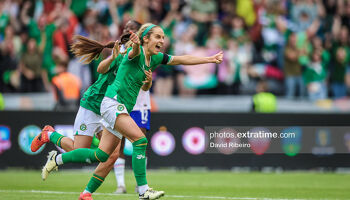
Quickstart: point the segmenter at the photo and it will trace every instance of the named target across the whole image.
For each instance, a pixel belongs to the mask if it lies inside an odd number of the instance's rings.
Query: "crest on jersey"
[[[124,110],[124,106],[122,105],[118,105],[117,108],[117,110],[121,112],[122,111]]]
[[[82,131],[86,131],[87,129],[87,128],[86,124],[81,124],[80,127],[81,132]]]

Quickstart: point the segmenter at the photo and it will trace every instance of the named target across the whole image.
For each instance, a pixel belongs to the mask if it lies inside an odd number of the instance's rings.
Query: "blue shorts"
[[[146,130],[150,130],[150,114],[151,114],[150,110],[141,110],[143,111],[137,110],[139,111],[132,111],[130,114],[130,115],[132,118],[140,128],[145,128]]]

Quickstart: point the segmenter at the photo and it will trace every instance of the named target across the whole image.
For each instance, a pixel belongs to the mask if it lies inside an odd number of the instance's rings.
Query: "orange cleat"
[[[81,193],[79,199],[80,200],[93,200],[92,195],[91,193]]]
[[[46,125],[42,130],[42,132],[36,136],[33,140],[31,144],[31,150],[32,152],[36,152],[42,145],[50,141],[48,136],[48,132],[53,132],[55,131],[53,127],[49,125]]]

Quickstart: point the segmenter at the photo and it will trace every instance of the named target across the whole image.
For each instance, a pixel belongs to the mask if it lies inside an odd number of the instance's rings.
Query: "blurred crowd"
[[[224,51],[224,61],[221,65],[209,64],[198,66],[161,66],[153,74],[154,86],[151,91],[158,96],[169,96],[173,95],[190,96],[205,94],[255,94],[258,81],[266,80],[268,90],[276,95],[285,96],[290,99],[305,98],[312,100],[331,98],[336,99],[348,96],[350,87],[350,56],[349,39],[350,17],[350,1],[345,0],[177,0],[2,0],[0,4],[0,41],[1,45],[0,56],[0,92],[33,92],[56,91],[56,98],[76,98],[96,80],[98,76],[96,69],[100,61],[111,53],[105,50],[100,58],[87,65],[83,64],[69,52],[74,34],[82,35],[104,43],[118,39],[126,22],[133,19],[141,23],[151,22],[162,26],[166,35],[165,45],[163,51],[171,55],[190,54],[200,56],[208,56],[220,51]]]

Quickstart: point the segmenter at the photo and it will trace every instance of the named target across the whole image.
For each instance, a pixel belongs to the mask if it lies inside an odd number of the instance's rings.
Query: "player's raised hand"
[[[138,36],[134,33],[131,31],[130,32],[131,36],[130,34],[130,40],[135,44],[140,45],[140,40]]]
[[[117,40],[114,45],[113,50],[113,54],[112,55],[114,60],[117,56],[118,56],[120,52],[120,48],[119,41]]]
[[[223,53],[221,50],[220,52],[216,54],[211,57],[213,63],[219,64],[222,63],[223,59]]]

